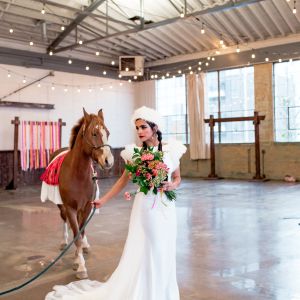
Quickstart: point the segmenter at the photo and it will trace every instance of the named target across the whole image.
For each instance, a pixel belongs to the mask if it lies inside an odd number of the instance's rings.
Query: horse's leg
[[[89,252],[90,245],[89,245],[86,234],[85,235],[85,230],[83,230],[81,235],[82,237],[83,253],[88,254]],[[79,222],[80,226],[80,230],[84,225],[91,211],[91,209],[87,207],[85,211],[82,214]]]
[[[62,250],[66,249],[65,248],[68,244],[68,236],[69,238],[68,229],[67,218],[66,214],[66,210],[64,206],[65,205],[59,204],[57,205],[60,210],[60,215],[64,223],[63,224],[63,240],[60,246],[60,249]]]
[[[81,234],[75,243],[76,247],[75,258],[73,266],[73,269],[78,266],[77,270],[76,271],[76,276],[79,280],[80,279],[88,278],[87,270],[85,266],[85,261],[83,255],[82,243],[82,239]],[[66,210],[67,216],[75,238],[79,232],[79,227],[77,219],[77,213],[74,209],[68,208],[66,208]]]

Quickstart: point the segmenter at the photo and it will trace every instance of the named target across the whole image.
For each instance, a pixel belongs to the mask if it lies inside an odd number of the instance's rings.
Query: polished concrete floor
[[[215,181],[184,179],[178,194],[177,210],[178,216],[178,279],[182,300],[221,300],[253,299],[300,300],[300,210],[300,185],[280,182]],[[59,253],[59,243],[63,232],[57,208],[52,203],[42,204],[39,200],[39,186],[19,188],[15,191],[0,191],[0,235],[1,239],[0,256],[0,290],[2,291],[20,284],[37,273]],[[94,216],[88,228],[88,234],[92,249],[86,260],[90,278],[102,281],[106,280],[118,263],[126,236],[131,204],[120,197],[106,205],[98,215]],[[30,285],[0,299],[23,300],[41,300],[54,284],[65,284],[75,279],[71,269],[73,249],[49,271]],[[103,193],[110,187],[115,179],[106,179],[101,182]]]

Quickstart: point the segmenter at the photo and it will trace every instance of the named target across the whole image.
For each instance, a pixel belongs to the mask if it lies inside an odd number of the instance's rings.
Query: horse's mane
[[[70,149],[72,149],[74,147],[77,136],[82,125],[84,121],[84,117],[82,117],[82,118],[78,120],[77,124],[74,126],[73,127],[71,131],[71,135],[69,143]]]

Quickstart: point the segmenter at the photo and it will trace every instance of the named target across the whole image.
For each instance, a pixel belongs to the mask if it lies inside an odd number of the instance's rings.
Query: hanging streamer
[[[48,165],[51,154],[55,151],[61,147],[60,134],[60,128],[61,124],[58,122],[48,122],[26,121],[21,121],[21,143],[20,147],[21,155],[21,167],[23,171],[44,168]]]

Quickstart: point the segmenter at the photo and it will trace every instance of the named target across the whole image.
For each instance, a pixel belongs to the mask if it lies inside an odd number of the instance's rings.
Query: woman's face
[[[142,142],[145,142],[149,140],[153,137],[153,131],[149,124],[144,120],[140,119],[136,120],[135,122],[137,133],[137,134],[139,138]]]

